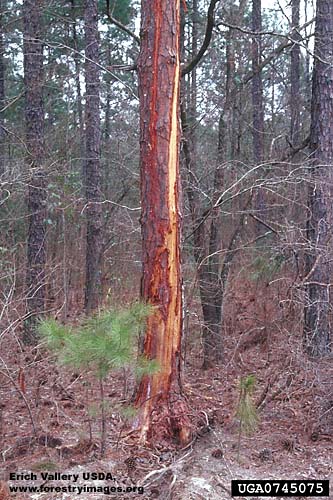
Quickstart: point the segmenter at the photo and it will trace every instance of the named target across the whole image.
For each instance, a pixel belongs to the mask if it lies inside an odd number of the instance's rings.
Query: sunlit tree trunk
[[[29,224],[27,240],[27,264],[26,287],[27,315],[23,338],[26,343],[33,343],[35,339],[35,330],[36,318],[44,312],[45,302],[45,275],[46,253],[45,229],[46,211],[46,180],[43,164],[45,160],[44,137],[43,81],[42,9],[44,0],[25,0],[23,5],[24,21],[24,67],[26,139],[28,160],[31,174],[29,179],[28,198],[28,206]]]
[[[154,306],[155,311],[148,320],[145,334],[144,347],[145,356],[157,360],[159,371],[143,378],[137,391],[136,404],[139,410],[137,421],[142,441],[174,441],[180,444],[187,443],[191,436],[187,408],[182,392],[181,383],[182,292],[180,257],[180,208],[179,147],[180,136],[179,123],[180,49],[180,0],[142,0],[141,49],[138,63],[141,131],[140,141],[142,225],[143,259],[142,298]]]
[[[99,50],[98,11],[98,0],[86,0],[85,11],[85,53],[86,57],[85,66],[86,94],[85,122],[86,154],[84,177],[87,204],[86,209],[87,224],[86,245],[86,275],[85,298],[85,309],[88,314],[95,310],[99,305],[101,290],[100,269],[102,250],[102,230],[103,222],[102,218],[101,191],[100,146],[100,83]]]
[[[305,321],[304,336],[305,348],[309,355],[315,357],[322,357],[330,352],[332,321],[331,300],[332,266],[332,247],[333,213],[332,203],[333,189],[333,39],[333,2],[329,0],[317,0],[315,36],[315,51],[312,96],[310,144],[313,161],[312,176],[308,203],[309,215],[307,227],[307,237],[309,246],[307,264],[307,303],[305,309]]]

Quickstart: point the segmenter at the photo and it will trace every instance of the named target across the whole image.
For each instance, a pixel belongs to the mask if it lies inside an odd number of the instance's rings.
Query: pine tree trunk
[[[45,302],[45,275],[46,253],[45,228],[46,210],[46,179],[44,169],[44,121],[43,98],[43,57],[42,34],[42,14],[43,0],[24,0],[23,8],[24,22],[24,71],[26,139],[28,160],[31,174],[29,182],[28,195],[28,207],[29,221],[27,249],[27,267],[26,286],[27,316],[23,338],[26,343],[34,343],[36,338],[35,333],[36,318],[44,312]]]
[[[85,114],[86,152],[85,175],[87,231],[86,236],[86,275],[85,298],[85,308],[87,315],[97,309],[100,301],[101,288],[100,269],[102,249],[102,220],[101,189],[100,152],[100,82],[99,55],[98,8],[98,0],[86,0],[85,13],[85,53],[86,57],[85,68],[86,92],[86,107]]]
[[[332,203],[333,195],[333,83],[333,4],[331,0],[317,0],[315,36],[315,55],[313,77],[311,118],[310,147],[312,152],[313,164],[308,206],[310,216],[307,225],[307,235],[309,248],[307,259],[307,303],[305,309],[304,342],[307,353],[313,357],[321,357],[330,353],[332,321],[331,301],[332,249],[333,213]]]
[[[180,49],[180,0],[142,0],[141,49],[138,64],[141,130],[141,150],[140,148],[143,259],[142,298],[156,307],[147,324],[144,343],[144,353],[148,358],[157,360],[159,371],[142,379],[136,395],[136,406],[140,409],[137,424],[141,431],[141,440],[159,442],[172,440],[180,444],[186,444],[190,438],[190,429],[186,404],[182,393],[181,382],[182,297],[182,287],[180,257],[180,206],[179,147],[180,136],[179,123]]]

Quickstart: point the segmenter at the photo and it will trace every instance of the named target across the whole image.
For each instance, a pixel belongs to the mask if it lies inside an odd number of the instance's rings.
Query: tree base
[[[189,417],[189,410],[185,397],[179,394],[166,400],[163,396],[156,398],[153,405],[151,400],[146,402],[145,408],[143,408],[142,413],[139,418],[140,434],[140,440],[141,444],[152,445],[159,447],[175,447],[186,446],[192,440],[192,426]]]

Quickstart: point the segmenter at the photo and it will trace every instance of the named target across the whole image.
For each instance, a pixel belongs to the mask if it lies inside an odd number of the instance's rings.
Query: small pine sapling
[[[99,384],[101,421],[101,455],[104,455],[106,442],[106,407],[104,391],[104,381],[111,371],[128,368],[139,378],[145,374],[155,372],[158,368],[156,362],[147,359],[143,356],[137,356],[137,338],[147,318],[152,312],[152,306],[140,303],[136,303],[128,307],[113,311],[105,311],[93,317],[85,319],[81,325],[76,327],[65,326],[52,319],[43,320],[39,323],[38,332],[48,348],[56,355],[59,364],[66,365],[77,370],[90,371],[97,379]]]
[[[238,442],[237,457],[239,462],[240,449],[241,437],[243,433],[248,435],[252,433],[256,430],[258,423],[259,419],[257,409],[253,401],[252,396],[254,391],[256,380],[255,375],[251,374],[241,378],[239,386],[239,400],[236,414],[239,420],[239,429]]]

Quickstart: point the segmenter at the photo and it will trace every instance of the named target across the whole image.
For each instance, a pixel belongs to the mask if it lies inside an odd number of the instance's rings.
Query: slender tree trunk
[[[308,299],[305,309],[304,340],[306,352],[313,357],[321,357],[330,353],[331,332],[332,326],[331,295],[333,210],[332,206],[333,192],[333,76],[333,2],[329,0],[317,0],[315,36],[315,53],[313,78],[310,144],[314,165],[312,171],[312,185],[310,189],[308,206],[310,215],[307,226],[307,233],[309,248],[307,263],[307,287]]]
[[[305,29],[305,37],[306,35],[305,44],[306,51],[305,56],[305,80],[306,84],[305,99],[306,101],[310,102],[311,96],[311,72],[310,68],[311,64],[310,65],[311,60],[310,39],[309,35],[311,30],[311,26]],[[313,16],[313,0],[304,0],[304,15],[305,19],[304,20],[306,24]]]
[[[234,101],[236,97],[234,91],[235,64],[234,43],[233,30],[229,29],[226,36],[226,72],[225,95],[225,102],[220,117],[219,124],[218,143],[217,170],[222,168],[224,163],[231,159],[232,143],[231,131],[232,127],[232,113]]]
[[[258,68],[261,62],[261,36],[259,35],[253,37],[252,46],[252,68],[254,75],[252,81],[252,97],[253,119],[253,154],[254,162],[257,166],[262,163],[264,158],[264,116],[262,75]],[[257,32],[263,31],[262,30],[261,0],[252,0],[252,31]],[[257,194],[255,200],[255,207],[259,217],[265,206],[264,197],[263,189],[258,188]],[[261,228],[260,223],[257,227],[257,230],[260,234]]]
[[[141,39],[141,49],[138,64],[141,129],[141,148],[140,152],[143,256],[142,298],[156,307],[155,311],[147,322],[144,344],[144,353],[148,358],[157,360],[159,372],[144,377],[140,383],[136,397],[136,406],[140,409],[137,422],[141,430],[141,441],[158,441],[173,440],[183,445],[190,440],[190,430],[187,407],[182,393],[181,378],[182,298],[182,286],[180,260],[180,211],[179,144],[180,139],[179,120],[180,54],[180,0],[142,0]]]
[[[24,26],[24,71],[26,139],[28,159],[31,174],[29,182],[28,195],[28,207],[29,221],[27,249],[27,265],[26,286],[27,316],[23,338],[26,343],[35,343],[35,326],[37,317],[44,313],[45,301],[45,275],[46,253],[45,228],[46,210],[46,180],[43,168],[45,159],[44,144],[43,78],[42,16],[43,0],[24,0],[23,8]]]
[[[188,117],[189,125],[191,154],[193,163],[196,164],[197,142],[196,132],[197,106],[197,68],[195,67],[189,76],[191,77],[190,86],[189,104]],[[198,50],[198,23],[199,17],[198,4],[198,0],[193,0],[192,7],[192,31],[191,48],[192,58],[197,54]]]
[[[210,223],[208,254],[205,258],[203,266],[208,267],[204,277],[207,297],[207,302],[204,308],[204,327],[203,334],[204,356],[203,368],[209,368],[212,364],[221,362],[223,359],[223,342],[221,329],[222,315],[222,308],[224,287],[220,278],[220,270],[222,258],[221,253],[222,249],[221,218],[220,209],[218,207],[213,211]],[[228,160],[230,160],[232,115],[232,95],[234,76],[234,52],[232,30],[229,30],[227,35],[226,44],[226,63],[225,103],[220,117],[219,124],[218,144],[217,153],[217,163],[214,178],[214,186],[213,203],[215,203],[225,187],[225,179],[229,178],[225,174]]]
[[[78,118],[79,123],[80,143],[80,152],[83,158],[85,149],[84,140],[84,121],[83,114],[82,97],[80,77],[81,71],[79,48],[77,32],[77,27],[75,9],[75,0],[71,0],[72,27],[72,31],[73,45],[74,50],[73,55],[75,71],[75,76],[76,98]]]
[[[106,92],[106,105],[105,109],[104,132],[104,137],[106,144],[110,144],[111,130],[111,101],[112,97],[111,88],[111,84],[112,80],[110,75],[107,75],[106,83],[107,87]],[[112,64],[111,52],[110,43],[107,43],[107,63],[110,67]],[[109,27],[109,36],[111,36],[111,30]]]
[[[209,265],[206,224],[202,220],[202,208],[196,187],[197,185],[197,180],[193,172],[193,161],[189,128],[187,120],[187,116],[184,103],[182,103],[181,113],[182,129],[184,138],[182,150],[187,174],[187,181],[186,192],[189,204],[194,229],[193,234],[193,252],[195,261],[197,265],[197,275],[203,318],[203,342],[204,360],[203,364],[204,368],[208,368],[213,362],[215,354],[215,347],[214,345],[215,335],[212,335],[213,330],[212,325],[215,324],[215,309],[214,302],[211,295],[211,277],[209,271]]]
[[[208,368],[213,364],[223,361],[224,350],[222,332],[222,321],[223,299],[231,262],[234,255],[232,251],[235,235],[231,239],[228,248],[229,252],[222,257],[223,244],[222,237],[222,223],[220,209],[216,208],[213,212],[210,223],[208,255],[205,259],[208,268],[206,274],[209,279],[208,288],[209,301],[207,307],[204,331],[204,360],[203,367]],[[228,162],[233,159],[234,149],[232,145],[234,104],[235,98],[235,66],[234,31],[229,28],[226,39],[226,67],[225,100],[219,123],[218,145],[217,152],[217,165],[215,169],[213,203],[215,204],[226,185],[233,181],[228,166]],[[232,24],[240,24],[244,14],[245,4],[243,0],[237,9],[232,13],[231,20]],[[237,226],[236,231],[238,235],[240,227]]]
[[[258,164],[262,162],[264,155],[264,122],[263,99],[263,85],[261,72],[257,72],[261,61],[261,38],[259,34],[258,36],[254,37],[252,43],[252,67],[254,75],[252,81],[252,95],[253,117],[253,145],[254,161]],[[252,29],[254,32],[258,32],[262,31],[261,4],[261,0],[252,0]]]
[[[4,0],[0,0],[0,172],[0,176],[4,173],[5,167],[5,144],[6,136],[4,126],[4,119],[3,114],[1,111],[4,107],[5,103],[5,67],[4,56],[5,50],[4,27],[4,22],[3,15],[5,3]]]
[[[290,97],[291,123],[290,138],[292,145],[297,145],[300,141],[300,112],[301,108],[300,97],[300,47],[296,42],[291,50],[291,63],[290,78],[291,80]],[[299,41],[301,37],[297,30],[299,28],[300,18],[300,0],[292,0],[292,25],[295,29],[292,36],[295,42]]]
[[[98,308],[100,298],[101,288],[100,269],[102,250],[102,230],[103,222],[102,218],[101,191],[100,148],[100,82],[99,55],[98,0],[86,0],[85,9],[85,50],[86,60],[85,64],[86,98],[85,123],[86,145],[85,184],[87,205],[86,210],[87,225],[86,242],[86,275],[85,298],[85,308],[87,315]]]
[[[196,187],[196,180],[193,174],[194,161],[190,138],[190,128],[185,107],[183,102],[182,109],[182,123],[184,139],[183,146],[183,152],[188,178],[186,189],[194,228],[193,236],[194,244],[194,255],[197,266],[197,274],[203,317],[203,369],[208,368],[223,360],[223,339],[221,330],[224,292],[229,272],[231,261],[235,253],[233,249],[236,238],[240,230],[240,225],[238,225],[227,246],[227,254],[222,260],[222,241],[220,209],[216,208],[207,222],[202,221],[203,211]],[[234,37],[229,29],[226,52],[227,70],[225,88],[225,102],[220,116],[218,141],[217,162],[214,178],[214,185],[213,204],[222,193],[225,183],[225,169],[227,160],[232,159],[231,134],[231,126],[235,94],[234,82],[235,72],[234,49]],[[231,20],[232,24],[239,24],[239,19],[243,18],[246,1],[242,0]]]
[[[201,298],[203,317],[203,337],[204,359],[203,367],[207,368],[215,362],[221,362],[223,350],[222,345],[220,307],[220,289],[218,285],[219,280],[218,277],[220,257],[216,252],[221,244],[221,238],[219,210],[217,210],[210,221],[209,244],[206,244],[204,236],[205,231],[204,227],[197,229],[195,236],[195,246],[201,245],[201,251],[199,248],[195,253],[197,256],[199,289]],[[192,170],[197,163],[196,152],[196,126],[197,104],[197,72],[195,67],[191,74],[190,105],[187,119],[184,117],[185,132],[190,132],[187,134],[190,151],[189,156]],[[198,53],[198,21],[199,13],[197,0],[193,0],[192,7],[192,42],[191,46],[192,58]],[[216,166],[214,189],[216,188],[216,193],[221,192],[223,185],[223,167],[222,162]],[[205,251],[202,255],[202,250],[209,250]],[[198,199],[195,203],[199,203]]]
[[[241,140],[243,136],[243,128],[244,124],[241,115],[244,108],[242,100],[244,100],[242,92],[237,91],[236,84],[233,89],[232,102],[232,121],[231,144],[231,150],[230,155],[233,160],[240,160],[241,156]],[[244,70],[242,57],[243,49],[241,40],[235,34],[232,38],[233,46],[233,57],[238,60],[237,71],[238,75],[242,75]],[[247,6],[248,0],[240,0],[237,17],[237,23],[244,23],[244,18],[245,10]]]

